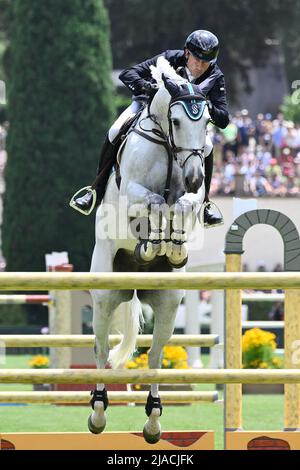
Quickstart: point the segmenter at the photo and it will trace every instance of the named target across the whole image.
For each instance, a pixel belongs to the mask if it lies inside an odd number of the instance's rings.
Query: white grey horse
[[[150,105],[142,112],[134,131],[130,132],[120,151],[119,158],[121,182],[118,189],[114,173],[110,177],[104,199],[96,214],[96,240],[91,267],[92,272],[165,272],[183,268],[187,258],[187,237],[193,227],[204,198],[204,152],[206,137],[206,128],[209,118],[205,98],[194,93],[194,88],[178,75],[162,56],[151,72],[160,87]],[[173,333],[176,313],[184,293],[180,290],[151,291],[113,290],[93,290],[93,327],[95,335],[95,353],[97,368],[104,368],[109,361],[113,368],[122,368],[135,349],[136,338],[143,320],[141,304],[147,304],[152,308],[154,316],[154,326],[152,346],[149,352],[149,368],[161,368],[162,349]],[[146,406],[147,421],[143,430],[145,439],[151,443],[158,442],[161,433],[159,419],[162,410],[157,384],[152,384]],[[91,401],[93,411],[89,418],[88,425],[91,432],[99,433],[104,430],[106,423],[106,410],[108,403],[105,385],[98,383]],[[110,351],[108,338],[113,322],[113,314],[122,302],[128,302],[122,321],[122,342]]]

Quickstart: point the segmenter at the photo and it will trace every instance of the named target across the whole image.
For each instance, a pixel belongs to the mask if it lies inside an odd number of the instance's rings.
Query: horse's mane
[[[158,57],[156,66],[150,66],[152,76],[156,81],[159,87],[162,87],[164,84],[162,78],[162,74],[166,77],[178,83],[178,84],[182,84],[187,83],[187,80],[182,77],[176,73],[175,69],[171,66],[169,62],[164,56],[159,56],[161,57]]]

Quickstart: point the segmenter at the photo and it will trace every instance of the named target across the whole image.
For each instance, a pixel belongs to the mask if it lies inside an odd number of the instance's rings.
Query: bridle
[[[165,133],[161,125],[154,114],[150,113],[150,104],[148,104],[148,114],[138,122],[140,129],[134,128],[129,131],[134,132],[147,140],[162,146],[166,149],[168,156],[168,168],[164,194],[166,202],[169,195],[173,168],[173,159],[177,162],[181,169],[183,169],[189,159],[193,156],[198,156],[200,159],[203,167],[204,161],[204,147],[195,149],[191,148],[178,147],[175,142],[171,117],[171,108],[176,104],[188,101],[192,101],[196,103],[196,100],[201,100],[201,102],[206,101],[203,95],[188,94],[178,97],[172,98],[169,105],[168,114],[168,124],[169,136]],[[146,129],[142,127],[142,123],[149,118],[158,128]],[[182,163],[178,158],[178,154],[185,151],[190,153]],[[189,117],[193,119],[190,114]]]
[[[202,166],[204,162],[204,147],[196,149],[180,147],[176,145],[173,132],[173,128],[171,118],[171,110],[173,106],[182,102],[189,101],[196,102],[197,99],[203,101],[204,101],[204,97],[201,95],[185,95],[179,98],[173,98],[170,103],[168,113],[169,135],[169,140],[175,159],[182,169],[191,156],[200,156]],[[185,151],[190,153],[186,158],[182,164],[178,160],[177,154]],[[202,117],[203,112],[200,116]]]

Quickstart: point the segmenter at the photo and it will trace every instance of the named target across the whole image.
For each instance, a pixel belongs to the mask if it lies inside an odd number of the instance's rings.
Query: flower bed
[[[275,355],[276,346],[275,335],[267,331],[264,331],[258,328],[253,328],[245,332],[242,338],[242,356],[243,368],[248,369],[259,369],[257,368],[266,369],[277,369],[282,368],[282,360]]]
[[[163,352],[162,369],[187,369],[189,368],[187,360],[188,358],[186,350],[180,346],[164,346]],[[142,353],[142,354],[134,356],[131,360],[126,363],[126,368],[131,369],[148,369],[148,353]],[[160,384],[159,390],[164,391],[189,391],[193,390],[193,386],[190,384]],[[150,385],[144,384],[130,384],[128,388],[133,391],[150,391]],[[180,405],[186,405],[189,403],[185,404],[180,403]]]
[[[283,362],[281,358],[277,357],[275,353],[276,347],[275,335],[267,331],[264,331],[258,328],[253,328],[245,332],[242,338],[242,356],[243,368],[248,369],[277,369],[282,368]],[[283,393],[285,387],[281,384],[243,384],[242,388],[243,393],[254,394],[264,394]]]

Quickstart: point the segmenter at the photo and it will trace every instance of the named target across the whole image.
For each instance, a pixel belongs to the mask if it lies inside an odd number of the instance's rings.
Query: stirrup
[[[217,205],[213,202],[211,201],[207,201],[209,202],[203,202],[198,217],[199,223],[205,228],[215,228],[215,227],[224,225],[223,217],[221,211]],[[219,223],[211,225],[204,222],[204,211],[207,206],[211,206],[211,208],[215,208],[218,212],[219,213],[221,218],[222,218],[222,221]]]
[[[82,188],[73,195],[69,203],[69,206],[76,210],[84,215],[88,216],[93,210],[96,204],[97,200],[97,194],[95,189],[92,189],[91,185],[86,187]],[[90,209],[89,209],[85,211],[76,206],[75,199],[82,191],[88,191],[92,193],[93,200]]]

